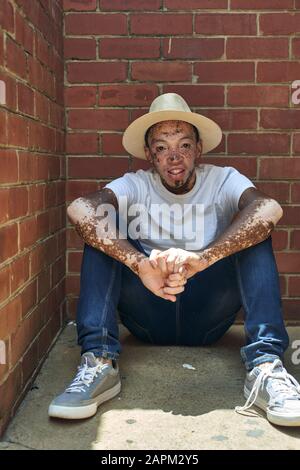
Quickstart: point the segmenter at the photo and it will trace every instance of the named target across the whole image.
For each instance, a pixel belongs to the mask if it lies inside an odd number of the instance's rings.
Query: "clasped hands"
[[[156,250],[152,250],[149,258],[144,258],[139,264],[139,276],[144,285],[152,292],[156,295],[170,301],[176,302],[176,295],[184,291],[187,280],[195,274],[207,268],[210,264],[206,257],[199,253],[192,252],[177,248],[171,248],[164,251]]]

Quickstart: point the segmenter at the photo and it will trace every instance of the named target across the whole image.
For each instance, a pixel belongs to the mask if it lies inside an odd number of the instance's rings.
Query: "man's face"
[[[148,143],[149,147],[145,147],[145,153],[147,158],[153,165],[160,176],[163,184],[170,191],[176,194],[182,194],[191,190],[194,185],[196,176],[195,169],[200,160],[202,148],[201,141],[197,143],[195,133],[191,124],[181,121],[164,121],[154,125],[151,129],[148,136]]]

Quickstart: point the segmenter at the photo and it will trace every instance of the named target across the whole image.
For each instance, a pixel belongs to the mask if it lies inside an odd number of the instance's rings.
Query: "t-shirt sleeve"
[[[238,203],[241,196],[243,192],[247,189],[256,186],[249,179],[234,168],[230,167],[223,168],[226,170],[225,177],[222,185],[220,191],[220,197],[225,203],[228,208],[234,213],[239,211]]]
[[[116,179],[105,185],[105,188],[111,189],[117,197],[118,202],[120,202],[120,197],[126,197],[127,201],[128,207],[133,204],[137,203],[139,199],[139,184],[137,180],[137,177],[135,173],[126,173],[121,177]]]

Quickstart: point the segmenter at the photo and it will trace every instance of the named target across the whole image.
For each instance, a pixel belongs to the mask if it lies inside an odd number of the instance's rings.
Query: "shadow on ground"
[[[124,326],[119,326],[123,350],[120,360],[122,387],[120,395],[100,406],[94,418],[78,421],[48,419],[47,411],[48,406],[53,397],[62,391],[73,377],[79,361],[80,351],[76,343],[76,327],[70,323],[65,329],[46,361],[31,390],[26,397],[0,444],[0,449],[24,448],[35,449],[214,449],[300,449],[300,428],[284,428],[271,425],[265,418],[264,413],[254,408],[249,417],[234,413],[234,407],[245,403],[242,392],[245,372],[240,359],[239,349],[244,343],[243,327],[233,326],[220,341],[209,347],[192,347],[158,346],[143,343],[133,337]],[[290,373],[300,380],[300,365],[292,365],[291,360],[293,350],[289,349],[286,354],[286,365]],[[290,327],[289,331],[291,342],[300,337],[300,328]],[[183,364],[191,364],[196,370],[183,368]]]

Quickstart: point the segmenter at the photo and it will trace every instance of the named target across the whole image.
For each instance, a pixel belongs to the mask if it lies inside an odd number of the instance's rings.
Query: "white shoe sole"
[[[273,424],[281,426],[300,426],[300,413],[297,415],[292,415],[280,413],[273,411],[269,410],[268,407],[264,401],[258,397],[253,404],[263,410],[267,415],[267,419]],[[251,392],[245,387],[244,388],[244,395],[247,400]]]
[[[52,417],[66,419],[81,419],[88,418],[96,414],[98,406],[108,400],[116,396],[120,392],[121,388],[121,381],[112,388],[106,391],[99,396],[94,403],[88,405],[80,406],[63,406],[52,404],[50,404],[48,412],[49,416]]]

